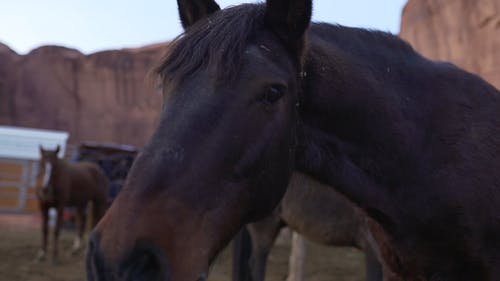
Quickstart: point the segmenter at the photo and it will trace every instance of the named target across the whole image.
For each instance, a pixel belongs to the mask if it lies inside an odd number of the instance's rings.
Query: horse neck
[[[58,159],[54,162],[52,170],[52,181],[53,183],[59,181],[60,179],[62,174],[64,174],[68,164],[67,163],[64,159],[58,158],[56,158]],[[57,184],[55,184],[55,186],[60,186]]]
[[[402,71],[397,63],[388,59],[383,66],[379,61],[367,61],[369,55],[362,49],[351,52],[349,43],[341,45],[333,40],[324,40],[319,37],[311,36],[309,50],[305,65],[306,75],[301,102],[297,163],[298,169],[314,176],[327,184],[335,186],[339,191],[365,209],[380,210],[390,202],[380,190],[380,186],[397,188],[412,168],[411,159],[401,159],[402,156],[412,158],[414,153],[412,143],[420,139],[419,131],[409,122],[399,106],[402,102],[401,89],[397,83],[398,77],[385,77],[379,70],[387,67],[401,76]]]

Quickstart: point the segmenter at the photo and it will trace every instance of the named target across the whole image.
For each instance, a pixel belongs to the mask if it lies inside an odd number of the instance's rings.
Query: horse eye
[[[260,102],[269,103],[267,104],[272,104],[278,101],[284,94],[284,90],[279,86],[270,86],[266,91],[259,99]]]

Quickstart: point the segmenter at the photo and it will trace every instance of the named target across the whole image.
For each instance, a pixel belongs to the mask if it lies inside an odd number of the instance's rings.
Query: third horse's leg
[[[304,281],[305,250],[306,252],[304,238],[299,234],[293,231],[292,238],[292,244],[290,257],[289,262],[289,271],[287,281]]]
[[[53,262],[57,262],[58,254],[58,245],[60,230],[62,226],[63,222],[63,217],[64,207],[60,206],[57,209],[57,217],[54,230],[53,250],[53,256],[52,254]]]
[[[250,235],[252,243],[252,254],[250,260],[250,265],[252,281],[264,281],[265,279],[266,267],[269,254],[279,233],[280,229],[284,226],[277,214],[274,214],[264,219],[246,226]]]
[[[252,245],[248,231],[244,226],[240,231],[234,238],[232,243],[233,247],[233,252],[232,277],[232,281],[251,281],[251,274],[249,264],[249,260],[252,253]]]
[[[365,248],[365,254],[366,276],[366,280],[369,281],[382,281],[383,279],[382,266],[379,261],[377,257],[377,255],[375,251],[369,243],[368,242]]]
[[[74,254],[78,252],[80,250],[84,235],[86,223],[86,208],[84,207],[78,207],[76,210],[77,230],[78,231],[76,236],[74,242],[72,249],[72,253]]]
[[[41,210],[41,227],[42,237],[41,241],[42,243],[41,248],[38,254],[37,255],[36,260],[39,261],[45,259],[47,251],[48,231],[49,210],[49,208],[41,203],[40,212]]]

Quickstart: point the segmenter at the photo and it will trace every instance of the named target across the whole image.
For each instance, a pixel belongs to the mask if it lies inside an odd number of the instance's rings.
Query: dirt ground
[[[84,251],[74,256],[70,253],[74,232],[67,230],[61,232],[60,258],[57,264],[52,264],[49,260],[38,263],[34,261],[39,248],[40,234],[38,217],[31,215],[0,215],[0,281],[85,281],[84,264]],[[355,249],[347,248],[326,247],[307,242],[306,281],[360,281],[364,279],[363,253]],[[269,261],[266,281],[282,281],[286,280],[289,251],[289,243],[285,238],[273,248]],[[231,261],[230,251],[226,249],[218,258],[209,275],[209,281],[229,281],[231,277]]]

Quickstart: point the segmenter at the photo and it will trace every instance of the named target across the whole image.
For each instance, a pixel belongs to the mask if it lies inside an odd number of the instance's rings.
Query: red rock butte
[[[84,55],[77,50],[54,46],[46,46],[38,48],[25,55],[19,55],[6,46],[0,43],[0,124],[18,126],[63,130],[69,131],[71,135],[70,142],[74,143],[85,140],[122,143],[142,146],[153,131],[161,106],[161,97],[153,79],[148,74],[161,57],[167,47],[168,43],[161,43],[140,48],[104,51],[88,55]],[[412,44],[415,49],[431,59],[450,61],[467,70],[480,75],[498,88],[500,87],[500,0],[409,0],[403,11],[400,36]]]
[[[161,105],[161,97],[154,80],[149,73],[164,53],[167,44],[159,44],[141,48],[106,51],[85,55],[76,50],[55,46],[42,46],[23,56],[17,54],[4,45],[0,45],[0,119],[0,124],[18,126],[70,131],[70,142],[88,140],[142,145],[149,137],[154,128]]]
[[[478,74],[496,87],[500,89],[500,0],[409,0],[404,9],[402,15],[400,37],[410,42],[415,49],[430,59],[450,61],[462,68],[471,72]]]

